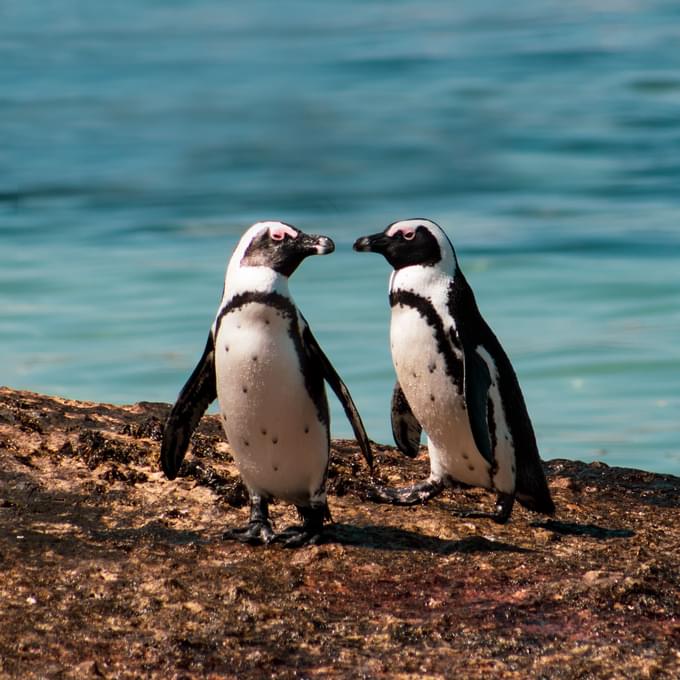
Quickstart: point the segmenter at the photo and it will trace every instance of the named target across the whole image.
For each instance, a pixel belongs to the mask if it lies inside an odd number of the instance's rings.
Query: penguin
[[[390,340],[392,357],[397,379],[391,401],[391,425],[397,447],[410,458],[418,454],[422,430],[426,432],[431,474],[428,479],[405,488],[372,487],[371,500],[406,505],[424,502],[451,486],[476,486],[495,491],[497,496],[494,512],[463,512],[464,516],[487,517],[503,525],[510,517],[515,499],[530,510],[551,515],[555,509],[541,464],[534,432],[515,371],[496,336],[480,314],[472,290],[460,269],[454,247],[441,227],[428,219],[410,219],[392,223],[383,232],[359,238],[354,244],[355,251],[382,254],[393,268],[389,285],[391,313]]]
[[[180,393],[165,424],[161,448],[161,467],[169,479],[176,478],[193,432],[209,404],[217,398],[223,428],[250,499],[250,520],[245,527],[227,530],[223,538],[256,545],[279,541],[289,548],[319,541],[325,519],[331,519],[325,494],[330,450],[330,422],[324,380],[331,386],[342,405],[370,468],[373,458],[365,428],[347,388],[317,342],[289,292],[288,280],[306,256],[333,253],[335,243],[326,236],[308,235],[288,223],[268,221],[256,223],[244,233],[229,262],[221,301],[202,356]],[[302,522],[275,535],[269,516],[269,501],[275,497],[295,504]]]

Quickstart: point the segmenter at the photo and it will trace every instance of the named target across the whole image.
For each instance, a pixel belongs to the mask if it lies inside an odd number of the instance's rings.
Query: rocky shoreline
[[[334,440],[328,497],[334,520],[324,544],[291,551],[275,546],[256,548],[222,541],[223,529],[246,521],[246,497],[215,416],[204,416],[179,479],[169,482],[158,467],[159,438],[169,405],[145,403],[123,406],[79,402],[0,387],[0,676],[11,678],[232,678],[284,677],[680,678],[680,477],[564,460],[547,461],[545,468],[558,510],[551,520],[516,507],[508,526],[456,516],[460,508],[490,509],[494,497],[481,490],[450,491],[424,506],[407,508],[373,505],[363,499],[368,472],[353,441]],[[426,456],[409,461],[392,448],[376,445],[376,475],[392,484],[415,480],[426,474]],[[288,505],[274,504],[271,511],[278,528],[296,519]]]

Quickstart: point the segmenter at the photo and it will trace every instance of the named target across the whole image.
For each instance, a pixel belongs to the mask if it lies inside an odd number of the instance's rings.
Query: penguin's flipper
[[[358,411],[346,386],[317,342],[304,318],[304,326],[302,333],[302,340],[308,355],[318,366],[321,373],[332,389],[341,403],[352,428],[363,455],[371,470],[373,466],[373,459],[368,437]]]
[[[171,411],[164,428],[161,449],[161,466],[166,476],[170,479],[175,479],[185,455],[192,434],[209,405],[217,396],[214,360],[214,340],[211,332],[209,336],[202,356],[188,380],[182,389]]]
[[[391,405],[391,423],[394,440],[400,451],[410,458],[414,458],[418,455],[422,430],[422,426],[414,415],[408,402],[398,381],[397,380],[393,391]]]
[[[491,385],[491,377],[486,363],[476,350],[475,344],[466,340],[460,329],[452,329],[451,332],[453,344],[463,348],[464,360],[464,393],[471,430],[477,448],[480,453],[491,465],[494,461],[494,451],[492,450],[488,419],[489,389]]]

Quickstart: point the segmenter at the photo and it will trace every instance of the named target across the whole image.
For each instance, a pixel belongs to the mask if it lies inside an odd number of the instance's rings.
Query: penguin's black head
[[[240,266],[261,266],[268,267],[287,277],[291,275],[305,258],[311,255],[323,255],[333,252],[335,248],[333,241],[325,236],[307,234],[286,223],[280,222],[262,222],[252,227],[253,233],[240,262]]]
[[[354,250],[360,252],[373,252],[382,254],[395,270],[414,265],[432,266],[442,261],[442,246],[444,242],[448,243],[448,239],[440,227],[430,220],[422,219],[410,219],[396,222],[390,225],[382,232],[357,239],[354,244]]]

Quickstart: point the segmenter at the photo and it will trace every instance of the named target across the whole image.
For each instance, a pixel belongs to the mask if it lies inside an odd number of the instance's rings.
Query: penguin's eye
[[[415,235],[415,230],[410,229],[412,230],[406,230],[402,232],[404,239],[410,241],[414,239]]]
[[[280,231],[272,231],[271,234],[271,239],[275,241],[282,241],[284,240],[286,236],[284,232]]]

